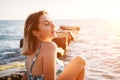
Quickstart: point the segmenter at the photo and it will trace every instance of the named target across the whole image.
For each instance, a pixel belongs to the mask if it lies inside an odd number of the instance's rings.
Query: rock
[[[64,51],[65,49],[65,53],[66,52],[68,45],[67,37],[63,36],[64,37],[57,37],[53,39],[53,42],[55,42],[59,48],[60,46]]]
[[[58,48],[57,52],[58,50],[57,55],[58,59],[59,58],[63,56],[65,52],[62,48]]]
[[[75,39],[75,36],[69,31],[58,31],[57,36],[60,37],[66,37],[67,40],[65,41],[68,41],[68,46],[70,42]]]
[[[13,75],[7,76],[0,77],[0,80],[21,80],[21,79],[23,75],[21,74],[11,74]]]
[[[65,30],[75,30],[79,31],[80,29],[80,27],[78,26],[60,26],[60,29]]]
[[[23,37],[20,41],[20,43],[19,47],[22,48],[23,46]]]

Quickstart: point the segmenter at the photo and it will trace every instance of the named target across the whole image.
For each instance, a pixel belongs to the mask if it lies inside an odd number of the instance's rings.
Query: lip
[[[56,33],[58,31],[53,31],[50,33]]]

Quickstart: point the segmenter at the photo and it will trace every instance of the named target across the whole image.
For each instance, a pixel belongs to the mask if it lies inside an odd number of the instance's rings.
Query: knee
[[[75,56],[75,58],[78,62],[79,60],[80,65],[86,66],[84,65],[86,65],[86,61],[84,57],[80,56]]]

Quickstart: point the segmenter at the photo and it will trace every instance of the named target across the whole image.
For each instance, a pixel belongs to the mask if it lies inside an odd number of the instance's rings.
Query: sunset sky
[[[0,20],[5,19],[3,20],[14,19],[26,19],[27,16],[31,13],[35,11],[43,10],[47,10],[50,15],[53,19],[87,19],[92,18],[99,19],[97,18],[108,19],[120,19],[120,0],[0,0]]]

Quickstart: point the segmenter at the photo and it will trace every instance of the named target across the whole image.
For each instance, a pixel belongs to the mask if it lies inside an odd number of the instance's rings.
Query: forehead
[[[43,22],[47,20],[50,21],[51,20],[48,14],[45,14],[41,16],[39,20],[41,21],[39,22]]]

